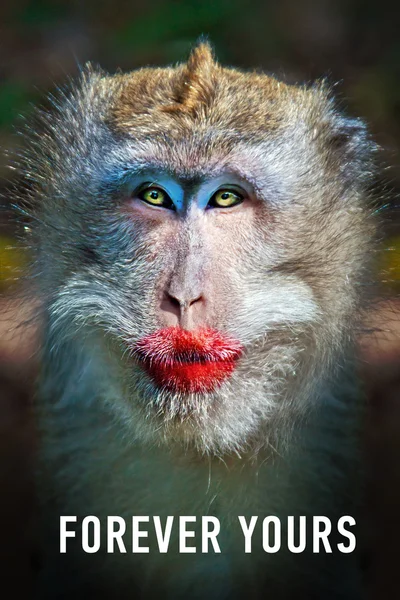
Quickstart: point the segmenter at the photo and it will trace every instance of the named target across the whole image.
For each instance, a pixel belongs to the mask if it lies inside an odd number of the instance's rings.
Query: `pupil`
[[[158,200],[158,192],[156,191],[152,191],[150,195],[152,199],[156,200],[157,198]]]
[[[231,193],[225,192],[223,194],[222,192],[221,198],[224,200],[229,198],[230,194]]]

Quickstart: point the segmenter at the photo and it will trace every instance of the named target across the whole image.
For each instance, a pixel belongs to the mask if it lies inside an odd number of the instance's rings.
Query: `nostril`
[[[187,303],[189,304],[187,305],[191,306],[196,303],[202,300],[202,296],[200,295]]]
[[[173,307],[182,309],[186,307],[190,307],[196,303],[202,300],[202,295],[197,296],[190,300],[180,299],[168,292],[166,292],[166,298],[167,300]]]
[[[181,304],[181,303],[177,298],[170,294],[171,293],[166,292],[166,297],[168,301],[169,301],[171,305],[177,308],[180,308]]]
[[[165,289],[160,306],[161,317],[166,325],[179,326],[185,329],[191,329],[202,325],[205,317],[206,308],[203,295],[192,293],[188,290],[174,290],[175,295]]]

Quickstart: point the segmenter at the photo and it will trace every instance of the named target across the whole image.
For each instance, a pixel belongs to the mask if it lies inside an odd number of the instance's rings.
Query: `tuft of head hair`
[[[175,101],[171,104],[163,107],[163,111],[170,112],[182,111],[190,113],[196,113],[200,109],[209,106],[214,96],[216,81],[216,74],[218,66],[214,59],[212,48],[207,42],[200,42],[192,51],[187,62],[184,66],[181,78],[177,83],[175,94]]]

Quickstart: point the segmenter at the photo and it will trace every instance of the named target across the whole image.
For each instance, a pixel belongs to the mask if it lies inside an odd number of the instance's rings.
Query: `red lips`
[[[137,343],[135,350],[137,355],[141,360],[147,372],[159,386],[171,391],[188,393],[211,392],[230,376],[235,367],[235,363],[242,353],[242,347],[239,342],[215,330],[207,328],[201,328],[194,331],[188,331],[178,327],[167,327],[143,338]]]

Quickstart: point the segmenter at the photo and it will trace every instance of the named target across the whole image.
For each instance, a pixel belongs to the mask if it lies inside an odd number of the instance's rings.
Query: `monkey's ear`
[[[376,153],[380,148],[373,140],[364,121],[359,118],[350,117],[344,114],[336,97],[334,86],[328,80],[324,79],[316,83],[314,87],[313,107],[312,112],[316,107],[319,118],[313,118],[315,124],[314,137],[319,145],[323,156],[328,151],[328,161],[334,164],[335,171],[339,170],[350,186],[353,181],[356,185],[364,182],[369,183],[376,172]]]
[[[329,149],[340,168],[341,173],[349,183],[354,182],[370,182],[376,170],[375,161],[375,156],[380,147],[372,140],[365,123],[362,119],[347,117],[335,112],[332,119],[327,141]]]

